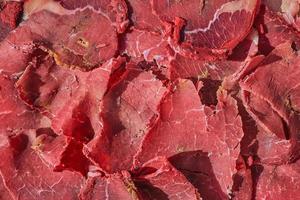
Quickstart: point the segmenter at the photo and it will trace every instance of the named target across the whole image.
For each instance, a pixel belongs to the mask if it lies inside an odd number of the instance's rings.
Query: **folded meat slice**
[[[100,134],[102,127],[102,123],[100,119],[100,107],[101,101],[110,84],[110,77],[111,73],[123,63],[123,58],[112,59],[99,68],[93,70],[89,72],[83,72],[79,70],[71,70],[61,68],[54,63],[51,57],[47,56],[37,62],[31,62],[17,82],[16,87],[22,100],[28,105],[40,111],[50,119],[50,125],[56,134],[65,135],[60,137],[63,142],[60,147],[60,154],[57,154],[57,159],[59,159],[54,167],[59,171],[66,169],[78,171],[83,174],[87,174],[89,162],[82,153],[82,149],[84,144],[89,142],[95,135]],[[79,159],[75,159],[76,154]]]
[[[285,139],[291,139],[294,150],[289,153],[291,157],[286,160],[293,159],[298,156],[299,140],[300,121],[299,108],[299,102],[297,102],[300,91],[299,86],[299,75],[300,71],[298,66],[299,64],[298,53],[293,51],[290,43],[285,43],[278,46],[262,63],[255,72],[246,77],[240,84],[243,91],[244,104],[248,111],[257,122],[266,132],[275,134],[278,138]]]
[[[88,144],[86,150],[88,156],[104,170],[109,173],[119,171],[117,170],[130,169],[132,166],[132,159],[145,135],[158,116],[158,109],[160,102],[164,96],[167,89],[163,86],[162,82],[158,79],[150,72],[146,72],[140,69],[133,63],[129,63],[125,72],[118,82],[115,83],[107,93],[103,99],[101,107],[101,115],[103,122],[103,129],[102,133]]]
[[[236,0],[238,1],[220,0],[205,1],[203,0],[181,1],[153,0],[152,4],[154,12],[164,21],[174,21],[176,16],[182,18],[186,21],[186,26],[184,32],[184,41],[196,47],[206,47],[214,49],[226,49],[231,50],[241,41],[247,36],[250,30],[260,1],[254,0]]]
[[[4,184],[3,179],[0,175],[0,199],[10,200],[14,200],[13,199],[10,193],[9,192],[9,191]]]
[[[290,140],[283,139],[276,136],[274,133],[265,131],[263,128],[258,126],[258,130],[259,130],[257,134],[256,139],[258,143],[257,154],[259,158],[261,163],[265,164],[274,165],[279,165],[283,163],[287,163],[288,162],[290,158],[290,154],[293,148],[293,146]]]
[[[2,41],[6,37],[9,32],[16,28],[21,18],[23,9],[23,2],[9,1],[8,2],[4,1],[5,2],[0,2],[0,41]]]
[[[187,80],[179,80],[173,89],[172,88],[162,103],[160,109],[160,117],[156,123],[146,136],[139,151],[135,156],[135,166],[139,166],[157,156],[162,156],[171,157],[181,152],[190,151],[195,151],[200,150],[207,153],[213,169],[214,173],[223,193],[228,194],[233,184],[232,177],[235,172],[235,162],[239,154],[239,143],[243,135],[241,119],[238,114],[237,106],[235,100],[223,90],[218,90],[218,103],[216,107],[209,107],[202,105],[196,89],[192,82]]]
[[[300,38],[297,31],[292,27],[279,15],[275,12],[271,10],[267,7],[262,6],[255,21],[254,26],[258,31],[259,35],[259,42],[258,46],[259,48],[259,52],[265,55],[267,55],[275,48],[279,45],[288,41],[292,41],[297,49],[299,49],[300,45]],[[275,5],[274,1],[271,5]]]
[[[120,33],[125,31],[127,27],[128,23],[127,14],[128,16],[128,11],[126,3],[124,0],[103,0],[99,1],[89,0],[34,0],[27,0],[24,5],[24,14],[25,18],[27,18],[34,13],[43,10],[47,10],[51,12],[59,14],[70,13],[74,13],[77,11],[81,11],[88,8],[93,10],[94,12],[102,15],[113,24]]]
[[[274,166],[264,165],[263,170],[258,179],[257,187],[256,192],[256,199],[277,200],[285,199],[290,200],[297,199],[299,194],[300,174],[300,162],[298,161],[295,163],[286,165]]]
[[[1,136],[1,141],[0,153],[1,157],[0,166],[0,172],[5,184],[13,198],[14,199],[31,199],[35,200],[42,199],[58,199],[65,200],[69,199],[71,200],[78,199],[77,195],[83,182],[83,178],[79,175],[71,172],[64,172],[54,173],[51,168],[47,166],[35,151],[31,148],[32,142],[31,140],[32,136],[31,131],[26,134],[10,135],[9,137],[5,136]]]
[[[197,191],[195,187],[185,178],[185,176],[175,169],[169,162],[166,157],[156,157],[143,165],[133,176],[134,183],[142,198],[140,199],[151,200],[149,199],[172,200],[180,200],[182,199],[197,200],[201,199],[200,195]]]
[[[135,200],[139,199],[138,197],[138,193],[132,180],[129,173],[125,171],[119,173],[110,175],[109,177],[104,177],[98,176],[88,177],[88,178],[83,187],[81,188],[79,197],[82,200]]]

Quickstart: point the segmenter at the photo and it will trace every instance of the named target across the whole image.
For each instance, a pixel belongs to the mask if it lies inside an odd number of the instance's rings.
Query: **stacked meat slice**
[[[0,4],[0,199],[9,200],[100,200],[104,199],[117,200],[225,200],[229,199],[246,200],[270,200],[295,199],[299,196],[300,172],[300,56],[299,16],[300,4],[297,0],[270,1],[266,0],[126,0],[28,0],[24,1],[5,1]]]

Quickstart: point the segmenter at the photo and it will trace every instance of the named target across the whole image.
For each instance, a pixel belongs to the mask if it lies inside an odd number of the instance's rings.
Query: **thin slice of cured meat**
[[[263,170],[259,177],[257,185],[256,194],[256,199],[277,200],[285,199],[290,200],[297,199],[299,190],[300,178],[300,165],[299,160],[295,163],[287,165],[273,166],[264,165]]]
[[[217,95],[218,103],[216,107],[209,107],[202,105],[196,89],[192,82],[187,80],[179,80],[175,86],[169,93],[161,105],[160,112],[160,118],[146,136],[143,142],[140,150],[135,157],[135,165],[139,166],[157,156],[165,156],[169,157],[185,151],[194,151],[201,150],[208,153],[209,157],[214,173],[223,193],[227,195],[232,186],[232,177],[235,172],[235,162],[239,153],[239,143],[243,135],[241,120],[238,114],[237,106],[235,100],[226,93],[226,91],[219,90]],[[149,149],[155,149],[155,151],[149,151]]]
[[[13,1],[9,2],[0,2],[0,41],[2,41],[6,37],[9,32],[16,28],[20,21],[23,9],[23,4],[22,2],[18,2]]]
[[[179,153],[169,158],[170,162],[188,179],[190,183],[194,185],[194,186],[198,191],[201,195],[204,200],[214,199],[216,200],[227,199],[228,197],[222,190],[213,170],[212,164],[208,155],[208,153],[201,151],[184,151],[186,152]]]
[[[0,72],[0,116],[1,123],[0,124],[0,135],[7,135],[13,133],[20,133],[21,131],[30,129],[34,128],[40,123],[39,114],[25,106],[22,101],[18,97],[17,93],[14,89],[14,83],[15,81],[13,77],[6,74]]]
[[[10,195],[9,191],[4,184],[3,179],[4,178],[0,177],[0,199],[9,200],[13,200],[12,196]]]
[[[66,170],[78,172],[84,176],[88,174],[89,168],[91,163],[89,161],[84,155],[82,151],[83,143],[76,140],[76,139],[62,135],[58,136],[49,128],[37,129],[37,137],[33,141],[32,147],[42,160],[47,163],[49,167],[53,168],[54,171],[61,171]]]
[[[88,177],[88,178],[81,190],[79,196],[81,200],[135,200],[139,199],[138,197],[138,193],[132,180],[129,173],[124,171],[124,172],[119,173],[110,175],[109,177],[104,177],[98,176]]]
[[[137,68],[134,63],[128,63],[126,71],[118,82],[113,85],[104,98],[102,102],[101,109],[102,111],[101,116],[103,120],[103,131],[100,135],[88,144],[87,148],[88,156],[93,160],[104,170],[108,172],[113,172],[124,169],[130,169],[132,166],[132,160],[134,155],[138,150],[138,148],[149,128],[157,118],[159,114],[158,109],[161,100],[164,96],[167,90],[164,86],[161,81],[156,78],[151,72],[145,72]]]
[[[293,51],[290,43],[284,43],[276,48],[262,63],[262,66],[258,68],[255,72],[248,76],[240,83],[243,93],[244,104],[249,112],[259,125],[264,128],[266,132],[272,133],[282,139],[289,139],[291,138],[293,146],[290,157],[293,161],[298,154],[297,148],[299,148],[298,140],[299,136],[300,123],[298,98],[299,94],[299,60],[297,56],[298,53]]]
[[[44,115],[48,117],[50,121],[50,125],[56,134],[68,136],[59,136],[61,150],[56,155],[57,160],[54,168],[59,171],[66,169],[78,171],[83,174],[87,174],[89,162],[86,157],[82,154],[83,145],[93,139],[96,134],[100,134],[102,127],[102,123],[100,119],[100,105],[103,97],[108,88],[111,73],[114,67],[118,67],[123,62],[122,58],[111,60],[102,66],[89,72],[83,72],[79,70],[73,70],[61,68],[55,64],[52,58],[47,55],[46,57],[38,58],[29,65],[16,84],[19,95],[26,104],[41,111]]]
[[[9,189],[10,193],[14,199],[58,199],[65,200],[69,199],[71,200],[78,199],[77,195],[83,182],[83,178],[71,172],[54,173],[31,147],[31,134],[28,135],[20,133],[20,134],[7,137],[2,136],[0,152],[1,156],[0,171],[6,186]]]
[[[99,1],[95,0],[40,0],[26,0],[24,7],[25,9],[24,14],[26,18],[27,18],[34,13],[43,10],[47,10],[51,12],[59,14],[64,13],[70,13],[83,10],[88,8],[92,10],[96,13],[103,15],[106,19],[110,21],[117,30],[120,33],[124,32],[127,27],[129,22],[127,18],[128,16],[128,11],[126,3],[124,0],[103,0]]]
[[[283,163],[287,163],[288,162],[290,158],[290,154],[292,150],[293,146],[290,140],[282,139],[276,136],[274,133],[265,131],[263,128],[258,126],[258,133],[256,137],[258,144],[257,152],[257,156],[259,157],[261,163],[265,164],[274,165],[279,165]]]
[[[162,34],[161,33],[163,32],[162,27],[161,21],[160,21],[158,16],[155,15],[152,9],[151,1],[145,0],[128,0],[129,11],[131,12],[131,21],[134,27],[139,30],[143,30],[149,32],[154,32]]]
[[[298,36],[298,32],[285,21],[282,17],[278,15],[267,7],[262,6],[257,17],[255,21],[254,26],[258,31],[259,35],[259,42],[258,46],[260,54],[268,55],[273,49],[279,45],[288,41],[291,41],[295,43],[295,46],[298,50],[300,46],[300,37]]]
[[[249,66],[256,66],[257,58],[255,57],[257,52],[258,38],[257,32],[253,30],[248,36],[248,37],[241,42],[233,51],[229,58],[217,59],[212,58],[192,59],[180,53],[176,53],[170,60],[168,65],[168,76],[170,79],[183,78],[191,78],[195,79],[208,78],[215,80],[222,80],[228,76],[237,76],[237,74],[245,68],[249,68]],[[230,82],[234,82],[235,77],[229,77]]]
[[[0,47],[3,52],[1,56],[3,60],[8,60],[4,57],[14,56],[16,60],[9,63],[1,63],[1,69],[8,71],[14,70],[14,73],[24,70],[28,64],[28,60],[32,59],[34,53],[38,48],[44,51],[53,57],[57,65],[66,68],[77,68],[83,71],[88,71],[98,67],[112,58],[116,55],[118,43],[117,34],[115,29],[110,21],[101,14],[93,12],[93,10],[86,8],[85,10],[68,13],[55,14],[45,10],[34,14],[19,27],[2,42]],[[17,65],[13,65],[12,62],[21,62]],[[103,30],[99,33],[99,27],[103,27]],[[58,28],[54,31],[52,27]]]
[[[300,10],[300,2],[297,0],[283,0],[277,1],[267,0],[263,0],[262,3],[268,7],[271,10],[275,12],[279,15],[283,17],[287,23],[293,26],[297,29],[300,30],[300,19],[298,15],[298,14]]]
[[[196,0],[190,1],[166,1],[154,0],[152,3],[154,12],[164,21],[174,21],[175,17],[183,18],[186,22],[186,26],[184,32],[185,41],[195,47],[206,47],[214,49],[226,49],[231,50],[241,41],[247,36],[250,30],[260,1],[254,0],[245,0],[231,1],[227,0],[217,1],[200,1]]]
[[[244,160],[242,156],[240,156],[236,163],[237,172],[234,176],[234,183],[232,195],[234,200],[252,200],[253,192],[253,183],[251,170],[248,166]],[[250,165],[253,163],[249,163]]]
[[[151,200],[149,199],[172,200],[179,200],[184,199],[197,200],[201,199],[200,195],[192,184],[178,171],[170,164],[167,158],[161,157],[157,157],[143,165],[141,169],[134,173],[133,178],[137,188],[141,195],[142,199]]]

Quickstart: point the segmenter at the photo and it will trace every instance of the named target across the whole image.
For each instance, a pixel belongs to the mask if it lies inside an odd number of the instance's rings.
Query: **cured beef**
[[[102,106],[103,130],[100,136],[91,141],[87,148],[87,155],[103,169],[107,172],[115,172],[122,169],[130,169],[132,165],[132,160],[149,128],[157,118],[159,114],[157,110],[161,100],[164,96],[166,89],[160,81],[150,72],[144,72],[137,68],[135,64],[127,64],[127,69],[122,78],[112,86],[111,90],[107,93],[102,102]],[[135,94],[139,96],[139,98],[135,98]]]
[[[8,137],[2,136],[0,153],[2,158],[0,164],[1,175],[7,188],[14,199],[77,199],[77,195],[83,181],[83,178],[71,172],[53,173],[52,170],[34,151],[31,147],[32,142],[30,137],[34,137],[34,135],[27,135],[21,133],[17,135],[12,135]]]
[[[262,173],[261,173],[257,184],[256,199],[272,199],[276,200],[285,199],[289,200],[291,199],[295,199],[295,195],[298,196],[299,174],[299,161],[291,165],[271,166],[267,166],[269,165],[264,166]]]
[[[222,192],[226,195],[232,186],[232,176],[235,170],[235,162],[239,153],[238,145],[243,135],[240,116],[239,118],[235,101],[223,91],[218,91],[218,105],[214,108],[202,105],[196,89],[191,81],[180,80],[162,103],[160,110],[160,118],[147,135],[142,143],[141,150],[135,155],[135,165],[138,166],[156,156],[165,156],[169,157],[181,152],[200,150],[208,153],[216,178],[220,185]],[[156,151],[149,151],[146,149],[156,149]],[[212,141],[215,143],[211,144],[207,141]],[[221,151],[226,153],[217,153]],[[227,165],[226,171],[224,165]],[[231,124],[227,124],[230,120]]]
[[[114,174],[107,178],[105,177],[97,176],[93,177],[89,177],[80,192],[80,199],[83,200],[103,200],[101,199],[117,200],[122,199],[127,200],[131,200],[138,199],[138,194],[135,187],[133,182],[130,177],[130,174],[129,174],[125,172],[122,173]]]
[[[266,59],[261,66],[252,74],[245,78],[244,82],[241,82],[241,86],[244,92],[244,102],[249,112],[258,123],[268,132],[274,133],[278,137],[282,139],[291,139],[293,142],[293,146],[294,150],[290,152],[291,158],[288,157],[287,160],[297,157],[298,140],[299,126],[299,117],[297,105],[298,105],[297,98],[299,90],[297,88],[299,84],[298,77],[297,56],[297,52],[293,52],[290,43],[286,43],[276,48]]]
[[[9,200],[50,199],[75,200],[118,199],[151,200],[180,200],[184,199],[223,200],[298,199],[299,161],[300,106],[299,67],[299,0],[188,0],[41,0],[9,1],[0,2],[0,199]]]
[[[162,157],[157,157],[143,165],[141,169],[137,171],[133,178],[137,188],[140,193],[142,199],[157,199],[166,200],[164,199],[175,200],[187,199],[196,200],[201,199],[200,195],[192,184],[187,181],[185,177],[170,164],[166,158]]]
[[[7,36],[9,32],[16,28],[19,23],[22,14],[23,8],[23,3],[21,2],[17,2],[11,1],[13,2],[0,2],[0,41],[2,41]]]

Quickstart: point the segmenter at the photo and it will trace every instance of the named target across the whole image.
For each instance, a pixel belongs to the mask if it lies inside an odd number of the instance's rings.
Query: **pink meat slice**
[[[260,2],[256,0],[244,0],[232,1],[228,0],[216,1],[200,1],[196,0],[188,1],[181,1],[153,0],[152,4],[154,12],[164,21],[174,21],[175,17],[183,18],[186,22],[186,26],[184,32],[185,41],[195,47],[206,47],[214,49],[226,49],[231,50],[241,41],[246,37],[250,30],[254,19],[255,14]]]
[[[288,200],[296,199],[299,191],[298,187],[300,183],[300,164],[298,160],[297,162],[292,164],[286,165],[275,166],[265,165],[263,166],[263,170],[259,177],[257,185],[256,195],[256,199],[277,200],[285,199]]]
[[[256,71],[245,78],[240,84],[244,94],[243,96],[245,105],[248,111],[261,127],[263,127],[266,132],[270,132],[282,139],[287,139],[291,138],[294,150],[290,153],[296,155],[292,155],[291,159],[298,155],[297,150],[298,146],[298,135],[300,127],[299,124],[300,122],[297,98],[291,98],[299,95],[299,70],[298,66],[299,60],[296,52],[293,52],[290,43],[285,43],[278,46],[263,62],[261,66]]]
[[[187,80],[179,80],[175,86],[169,93],[161,105],[160,110],[160,118],[146,136],[143,142],[140,150],[135,157],[135,165],[139,166],[157,156],[165,156],[169,157],[185,151],[194,151],[201,150],[209,154],[209,158],[211,162],[214,173],[223,193],[226,195],[232,186],[232,176],[235,172],[235,162],[239,154],[239,143],[243,135],[241,120],[238,114],[237,106],[235,100],[224,91],[218,90],[218,103],[216,107],[209,107],[202,105],[196,89],[192,82]],[[149,149],[155,149],[155,151],[149,151]]]
[[[88,144],[86,150],[88,156],[104,170],[109,173],[124,169],[130,169],[132,165],[132,159],[144,137],[153,123],[157,118],[159,114],[158,109],[161,99],[164,97],[166,90],[161,81],[156,78],[152,73],[143,71],[137,68],[134,63],[128,63],[126,71],[118,82],[115,83],[105,96],[102,102],[101,109],[102,111],[101,116],[103,120],[103,130],[101,134]]]
[[[196,200],[201,199],[199,194],[196,189],[185,177],[185,176],[175,169],[169,162],[165,157],[156,157],[143,165],[141,169],[134,175],[133,179],[139,192],[141,195],[142,199],[146,199],[177,200],[185,199]]]
[[[21,2],[10,1],[8,2],[0,2],[0,41],[2,41],[9,33],[11,31],[16,28],[18,24],[22,14],[23,8],[23,3]]]
[[[8,137],[2,136],[0,152],[2,158],[0,164],[0,170],[5,184],[14,199],[59,199],[63,200],[72,199],[78,199],[77,195],[83,182],[83,178],[79,175],[70,172],[54,173],[51,168],[47,165],[31,147],[31,140],[32,134],[30,133],[27,135],[21,133],[17,135],[12,135]]]
[[[131,178],[129,173],[125,171],[123,171],[123,172],[115,174],[113,174],[108,177],[104,177],[98,176],[88,177],[88,178],[81,190],[79,195],[81,200],[108,200],[106,199],[113,200],[133,200],[138,199],[138,193]]]

